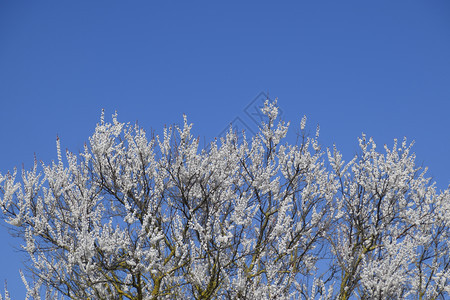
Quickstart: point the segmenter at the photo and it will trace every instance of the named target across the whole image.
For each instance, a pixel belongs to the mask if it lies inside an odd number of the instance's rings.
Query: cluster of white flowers
[[[29,298],[75,299],[348,299],[355,296],[367,299],[449,297],[450,281],[450,191],[438,192],[415,164],[410,145],[404,141],[400,147],[395,143],[392,149],[385,147],[385,154],[377,152],[375,143],[363,135],[360,141],[361,153],[346,163],[336,148],[328,152],[328,164],[318,141],[319,127],[314,138],[304,136],[298,145],[283,144],[290,123],[277,122],[278,110],[276,103],[266,102],[262,112],[268,117],[250,143],[244,139],[241,144],[232,129],[220,142],[212,142],[208,150],[199,150],[199,139],[194,139],[185,115],[183,127],[165,128],[163,136],[148,140],[141,127],[120,123],[114,114],[111,123],[106,122],[103,115],[83,153],[77,155],[67,152],[64,162],[57,139],[57,162],[43,166],[40,174],[37,161],[31,171],[22,172],[21,182],[16,182],[17,172],[0,175],[0,203],[4,219],[25,240],[23,247],[31,257],[27,272],[22,276]],[[307,122],[304,116],[300,125],[303,133]]]

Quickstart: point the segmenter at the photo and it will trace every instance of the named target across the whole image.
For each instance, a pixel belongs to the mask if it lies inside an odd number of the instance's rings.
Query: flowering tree
[[[385,155],[378,153],[374,141],[363,136],[359,140],[361,154],[345,165],[336,149],[334,153],[328,152],[330,164],[339,181],[336,202],[338,208],[337,225],[328,235],[335,261],[341,273],[339,280],[339,299],[349,299],[352,294],[362,299],[435,299],[448,297],[450,293],[450,230],[450,196],[448,190],[438,194],[434,185],[429,185],[430,179],[425,177],[425,172],[415,166],[415,156],[410,152],[412,144],[408,145],[405,139],[399,148],[396,140],[392,149],[385,146]]]
[[[183,127],[166,128],[162,137],[155,136],[148,139],[141,128],[118,122],[115,114],[110,124],[102,118],[84,151],[78,155],[67,152],[64,160],[57,140],[58,161],[38,169],[37,161],[31,171],[22,171],[22,182],[16,182],[17,172],[0,175],[0,203],[4,218],[24,240],[24,247],[30,258],[26,274],[22,275],[29,298],[101,299],[347,299],[354,297],[367,299],[410,298],[429,299],[448,296],[450,292],[449,250],[450,198],[448,190],[439,194],[414,164],[414,158],[405,142],[400,148],[386,149],[386,155],[378,153],[372,140],[360,139],[361,154],[346,164],[337,150],[328,153],[329,166],[318,143],[318,131],[315,137],[304,136],[295,146],[283,143],[289,124],[277,121],[278,109],[275,103],[266,102],[262,110],[267,118],[249,144],[244,137],[241,144],[232,129],[222,140],[212,142],[208,150],[200,150],[185,116]],[[305,117],[300,124],[303,133]]]

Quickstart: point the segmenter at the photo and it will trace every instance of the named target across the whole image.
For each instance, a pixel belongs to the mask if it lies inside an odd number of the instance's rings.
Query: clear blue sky
[[[278,97],[284,119],[292,121],[291,132],[298,128],[302,114],[306,115],[312,132],[316,124],[320,124],[322,141],[327,147],[335,143],[349,160],[357,149],[357,138],[363,132],[374,137],[380,148],[386,143],[391,145],[394,138],[414,140],[418,163],[429,167],[429,173],[442,189],[450,183],[450,2],[445,0],[353,1],[252,1],[98,1],[40,1],[0,0],[0,172],[5,173],[15,166],[31,168],[34,154],[46,163],[56,158],[55,139],[59,134],[64,148],[78,153],[93,131],[103,108],[108,117],[117,110],[120,121],[138,122],[149,131],[152,127],[159,134],[165,124],[181,123],[183,112],[194,125],[194,133],[206,141],[219,134],[237,117],[254,131],[255,125],[244,110],[260,92],[268,93],[270,98]],[[22,299],[25,293],[18,272],[22,257],[10,247],[18,242],[9,237],[7,230],[0,227],[0,290],[6,278],[13,298]]]

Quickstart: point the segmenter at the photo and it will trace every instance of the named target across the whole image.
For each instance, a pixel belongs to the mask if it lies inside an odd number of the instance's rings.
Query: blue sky
[[[385,144],[391,145],[394,138],[414,140],[418,164],[429,166],[429,173],[442,189],[450,183],[450,53],[450,2],[445,0],[353,1],[287,1],[280,3],[264,1],[97,1],[25,1],[0,0],[0,173],[18,167],[31,168],[34,156],[47,163],[56,158],[55,140],[57,135],[61,138],[62,147],[74,152],[81,150],[99,120],[102,107],[108,117],[117,110],[120,122],[137,122],[148,131],[161,132],[164,124],[182,123],[182,114],[186,113],[189,121],[194,123],[194,133],[207,141],[218,135],[236,118],[254,132],[257,125],[245,111],[245,107],[255,108],[265,93],[272,99],[277,98],[285,120],[291,120],[291,134],[299,127],[301,116],[306,115],[312,133],[318,123],[321,128],[321,141],[326,147],[335,143],[349,161],[357,149],[357,138],[363,132],[375,139],[380,148]],[[0,282],[7,281],[13,298],[22,299],[25,293],[18,274],[22,257],[10,247],[18,242],[9,237],[6,228],[0,227]]]

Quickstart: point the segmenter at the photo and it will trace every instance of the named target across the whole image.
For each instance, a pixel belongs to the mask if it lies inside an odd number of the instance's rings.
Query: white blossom
[[[361,152],[346,162],[336,147],[326,151],[327,161],[319,141],[319,126],[314,137],[305,136],[296,146],[283,143],[290,125],[278,119],[278,105],[266,101],[262,111],[267,118],[251,141],[239,141],[232,129],[222,139],[213,141],[208,149],[200,149],[199,142],[191,133],[192,126],[183,115],[183,125],[165,128],[162,135],[149,139],[142,128],[119,122],[116,113],[108,123],[102,111],[101,119],[83,152],[78,155],[69,152],[63,157],[59,137],[57,141],[57,161],[39,166],[36,161],[31,171],[25,171],[17,178],[17,171],[0,176],[0,205],[3,219],[24,241],[22,246],[29,256],[26,273],[20,273],[29,299],[338,299],[362,298],[369,299],[445,298],[449,296],[450,191],[438,191],[423,170],[415,165],[415,156],[405,140],[379,152],[374,141],[364,135],[359,140]],[[306,116],[299,125],[304,134]],[[7,290],[4,298],[9,299]]]

